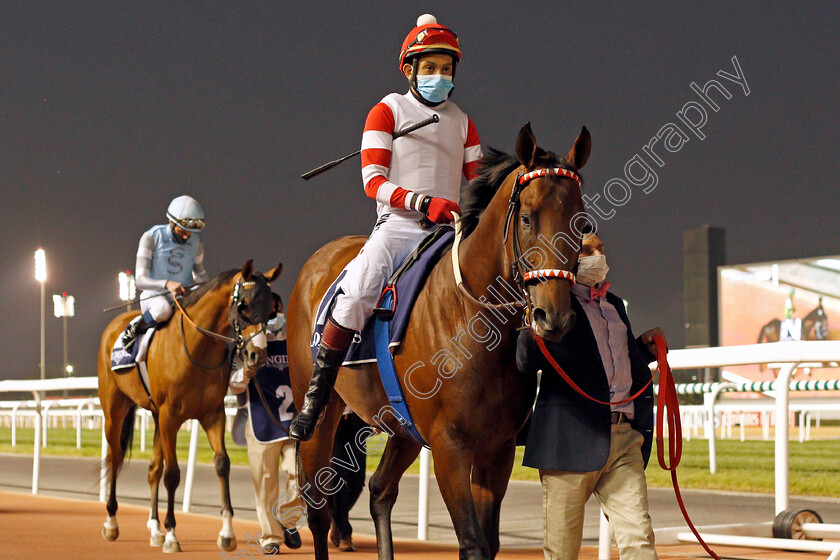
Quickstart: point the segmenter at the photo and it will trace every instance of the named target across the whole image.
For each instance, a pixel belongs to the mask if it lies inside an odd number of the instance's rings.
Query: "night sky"
[[[570,3],[550,2],[4,2],[0,5],[0,213],[0,378],[38,377],[40,289],[34,278],[34,250],[43,245],[47,255],[47,372],[54,377],[62,367],[61,321],[52,316],[51,294],[66,291],[76,297],[76,317],[69,320],[69,359],[80,376],[95,375],[100,332],[114,315],[101,310],[118,303],[117,272],[132,268],[140,234],[163,220],[168,201],[184,192],[197,198],[207,212],[206,263],[211,275],[238,266],[251,257],[262,271],[282,261],[286,270],[275,288],[287,300],[302,264],[319,246],[340,235],[368,233],[375,220],[375,203],[364,195],[357,158],[307,183],[299,178],[301,172],[359,148],[366,112],[387,93],[407,89],[397,65],[400,44],[420,13],[430,12],[460,35],[464,59],[458,68],[454,100],[475,122],[484,146],[512,151],[518,129],[529,120],[541,146],[566,154],[583,124],[592,134],[592,156],[583,170],[585,195],[601,195],[600,205],[616,214],[597,223],[606,245],[613,290],[630,302],[630,315],[637,333],[659,324],[666,329],[675,348],[683,344],[683,230],[706,224],[726,228],[729,264],[838,254],[838,146],[840,142],[840,13],[835,2]],[[625,180],[625,164],[637,155],[657,172],[658,185],[649,193],[631,183],[631,198],[619,207],[604,202],[604,186],[616,177]],[[654,146],[663,166],[656,166],[643,149],[668,122],[682,128],[687,138],[676,152]],[[710,93],[720,110],[712,111],[689,86],[717,79],[732,97]],[[697,137],[677,116],[688,103],[688,119],[707,118]],[[736,73],[732,59],[736,56],[749,91],[716,73]],[[627,194],[613,186],[614,202]]]

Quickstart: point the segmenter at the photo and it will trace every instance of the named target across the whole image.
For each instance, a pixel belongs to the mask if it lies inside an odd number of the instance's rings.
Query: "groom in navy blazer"
[[[610,521],[622,558],[656,558],[648,509],[644,471],[650,455],[653,431],[653,390],[648,363],[655,361],[653,335],[665,336],[661,329],[654,329],[635,339],[622,299],[607,291],[609,283],[604,281],[608,270],[601,240],[594,234],[583,242],[571,304],[576,316],[575,326],[559,343],[545,341],[547,349],[573,382],[586,394],[602,402],[616,403],[641,392],[633,401],[617,405],[599,404],[579,394],[566,382],[543,355],[530,331],[522,331],[517,346],[517,364],[521,371],[531,373],[542,370],[538,397],[528,430],[523,465],[539,469],[544,493],[545,536],[544,545],[546,559],[576,559],[579,553],[582,538],[584,503],[595,493]]]

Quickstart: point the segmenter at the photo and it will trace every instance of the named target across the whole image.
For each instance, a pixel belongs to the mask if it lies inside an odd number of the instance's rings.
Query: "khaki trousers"
[[[546,560],[577,560],[580,551],[584,519],[584,507],[593,492],[609,520],[612,534],[622,560],[645,560],[658,559],[654,547],[654,537],[648,510],[647,490],[641,448],[643,441],[643,435],[632,429],[628,422],[612,425],[612,435],[608,460],[602,470],[591,472],[579,472],[539,470],[543,489],[544,521],[544,553]]]
[[[263,443],[258,441],[253,434],[250,421],[246,423],[245,433],[250,469],[254,487],[256,511],[262,534],[260,541],[261,546],[271,543],[284,544],[283,526],[290,528],[296,526],[304,510],[300,496],[296,493],[296,474],[295,441],[290,439],[272,443]],[[286,474],[285,491],[287,495],[281,504],[276,504],[279,498],[279,471],[280,467]],[[283,520],[283,524],[279,523],[278,518]],[[290,501],[287,496],[294,496]]]

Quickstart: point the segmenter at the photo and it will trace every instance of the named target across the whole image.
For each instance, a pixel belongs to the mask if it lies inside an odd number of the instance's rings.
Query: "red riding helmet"
[[[445,26],[438,24],[436,18],[429,14],[424,14],[418,18],[416,27],[409,32],[402,45],[399,62],[399,69],[402,70],[403,65],[409,60],[417,55],[439,53],[452,55],[455,64],[462,58],[457,35]]]

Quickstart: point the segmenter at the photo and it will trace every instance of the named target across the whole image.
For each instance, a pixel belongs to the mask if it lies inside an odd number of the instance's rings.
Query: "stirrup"
[[[397,302],[397,294],[395,285],[389,283],[383,290],[373,312],[377,316],[385,320],[391,319],[394,315]],[[388,304],[384,301],[389,293],[391,294],[390,302]]]

